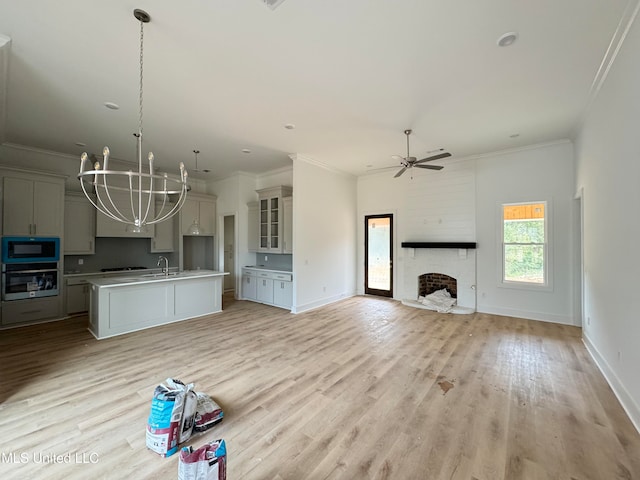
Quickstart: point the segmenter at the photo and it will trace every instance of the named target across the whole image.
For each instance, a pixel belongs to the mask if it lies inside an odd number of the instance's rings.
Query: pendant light
[[[133,232],[143,232],[146,226],[161,222],[175,215],[182,208],[188,191],[187,172],[182,161],[179,165],[179,178],[174,178],[165,173],[159,174],[154,171],[154,155],[149,151],[147,171],[143,171],[142,152],[143,131],[142,127],[143,109],[143,66],[144,24],[150,22],[150,17],[144,10],[136,9],[133,13],[135,18],[140,22],[140,68],[139,91],[139,119],[138,130],[136,134],[138,171],[128,171],[110,170],[108,165],[110,152],[108,146],[103,148],[103,165],[96,161],[92,170],[86,170],[88,157],[85,151],[81,157],[80,171],[78,175],[82,189],[88,199],[99,212],[114,220],[127,225],[127,230]],[[178,197],[174,205],[169,209],[169,195]],[[126,206],[114,200],[114,193],[116,198],[127,197]],[[159,204],[159,211],[151,210]],[[118,195],[114,192],[125,192],[125,195]],[[95,201],[91,195],[91,191],[95,192]]]

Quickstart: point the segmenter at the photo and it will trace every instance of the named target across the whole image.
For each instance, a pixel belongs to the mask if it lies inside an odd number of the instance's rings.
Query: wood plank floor
[[[211,394],[225,410],[225,420],[209,432],[188,442],[196,446],[217,438],[226,438],[228,449],[228,477],[233,480],[378,479],[489,479],[640,479],[640,438],[586,351],[578,328],[483,314],[455,316],[410,308],[391,300],[358,296],[308,313],[292,315],[283,310],[226,297],[222,314],[99,341],[86,332],[86,317],[0,332],[0,479],[177,479],[177,455],[164,459],[145,449],[145,427],[154,387],[169,377],[196,383],[197,390]],[[54,455],[72,454],[69,462],[54,462]]]

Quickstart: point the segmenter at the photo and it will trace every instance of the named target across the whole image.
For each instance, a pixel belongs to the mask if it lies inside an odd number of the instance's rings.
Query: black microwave
[[[55,262],[59,261],[60,251],[60,239],[57,237],[28,237],[6,236],[2,238],[2,263],[6,264],[15,263],[44,262]]]

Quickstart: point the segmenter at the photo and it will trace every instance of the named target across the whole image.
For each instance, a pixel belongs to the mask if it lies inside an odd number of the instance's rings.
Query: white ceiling
[[[8,73],[3,80],[7,94],[5,131],[0,133],[5,142],[78,155],[84,150],[98,154],[108,144],[114,158],[134,160],[138,112],[139,24],[132,14],[134,7],[146,10],[153,20],[145,26],[144,85],[144,151],[153,150],[158,165],[176,173],[178,160],[194,169],[193,148],[200,149],[199,168],[211,168],[210,178],[223,177],[237,170],[258,173],[291,164],[288,154],[299,153],[334,168],[359,175],[369,169],[396,165],[390,156],[406,152],[404,129],[413,128],[411,154],[419,158],[441,146],[454,154],[451,159],[570,137],[590,101],[597,72],[620,23],[636,0],[538,0],[534,2],[499,0],[287,0],[273,11],[260,0],[90,0],[0,0],[0,33],[11,38]],[[512,47],[498,48],[496,40],[508,31],[518,32],[519,38]],[[116,102],[121,108],[117,111],[106,109],[104,102]],[[292,131],[283,128],[288,122],[297,126]]]

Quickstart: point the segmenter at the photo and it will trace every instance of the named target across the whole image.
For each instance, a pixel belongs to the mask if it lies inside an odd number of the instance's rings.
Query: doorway
[[[224,257],[223,270],[230,273],[224,277],[224,292],[226,293],[235,291],[236,282],[235,255],[236,248],[235,241],[235,215],[224,215],[224,230],[222,238],[224,245],[223,253]]]
[[[382,214],[378,215],[369,215],[365,216],[365,294],[377,295],[387,297],[393,297],[393,214]]]

